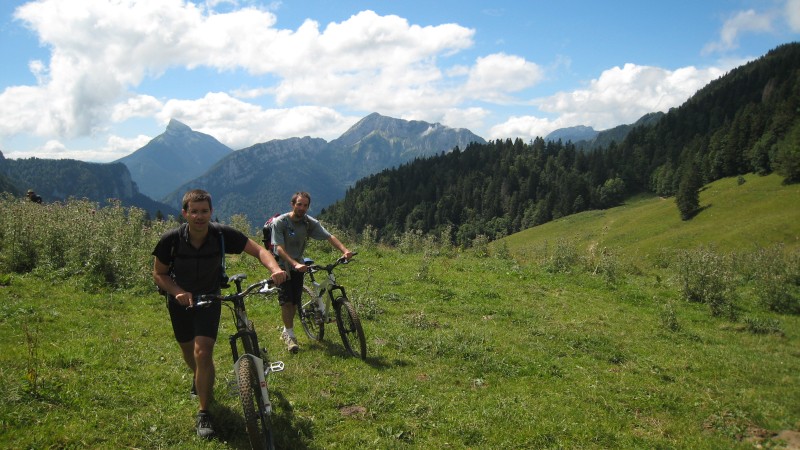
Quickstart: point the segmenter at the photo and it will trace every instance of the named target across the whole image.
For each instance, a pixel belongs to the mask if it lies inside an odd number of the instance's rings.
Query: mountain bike
[[[303,295],[299,312],[300,321],[307,336],[312,340],[321,341],[324,336],[326,323],[331,323],[335,320],[345,349],[352,355],[365,360],[367,355],[366,338],[357,311],[348,299],[344,287],[337,284],[333,270],[340,264],[347,264],[350,260],[341,257],[333,263],[326,266],[316,265],[313,260],[305,258],[303,263],[309,267],[308,273],[311,286],[303,286]],[[327,272],[326,278],[318,282],[314,274],[320,271]]]
[[[229,337],[239,394],[243,410],[248,436],[253,449],[274,449],[273,434],[271,423],[272,405],[269,398],[267,378],[270,373],[284,371],[283,361],[270,361],[267,349],[259,347],[258,339],[252,322],[246,314],[244,299],[251,294],[272,295],[280,289],[274,286],[271,279],[263,280],[242,289],[242,283],[246,278],[246,274],[237,274],[228,279],[236,285],[236,293],[225,295],[210,294],[198,296],[195,307],[203,307],[219,301],[232,312],[236,333]]]

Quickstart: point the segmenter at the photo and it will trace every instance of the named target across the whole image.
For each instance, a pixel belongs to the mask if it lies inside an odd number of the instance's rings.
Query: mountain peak
[[[190,127],[175,119],[171,118],[166,129],[167,132],[183,133],[184,132],[191,132],[192,130]]]

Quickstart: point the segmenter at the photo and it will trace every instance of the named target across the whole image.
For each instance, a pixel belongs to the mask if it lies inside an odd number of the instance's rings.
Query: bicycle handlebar
[[[313,273],[319,270],[324,270],[330,273],[334,268],[340,264],[346,264],[352,261],[352,257],[348,259],[341,255],[335,262],[330,264],[326,266],[322,266],[313,263],[308,265],[309,271]],[[356,256],[359,252],[353,252],[351,256]]]
[[[217,294],[207,294],[199,295],[194,303],[194,307],[205,307],[216,301],[222,302],[235,300],[244,298],[249,295],[254,294],[270,295],[277,292],[281,289],[274,285],[274,281],[271,279],[264,279],[247,287],[247,288],[242,291],[227,295]],[[240,279],[244,279],[243,275]]]

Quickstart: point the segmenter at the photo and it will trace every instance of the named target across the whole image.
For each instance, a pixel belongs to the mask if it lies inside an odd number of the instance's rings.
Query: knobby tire
[[[270,418],[263,413],[264,402],[261,393],[256,365],[252,358],[246,357],[241,359],[238,370],[238,379],[239,395],[243,409],[246,427],[251,446],[254,450],[257,449],[274,450]]]
[[[339,297],[334,302],[337,326],[345,348],[351,355],[365,359],[367,354],[366,339],[359,317],[354,307],[346,297]]]

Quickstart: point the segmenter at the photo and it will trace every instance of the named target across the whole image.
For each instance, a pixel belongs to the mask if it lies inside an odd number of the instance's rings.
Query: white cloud
[[[514,139],[518,137],[522,138],[526,141],[539,137],[543,137],[555,130],[562,127],[557,124],[559,122],[545,118],[541,118],[534,116],[513,116],[504,122],[490,128],[489,136],[485,139],[503,139],[510,138]]]
[[[147,144],[153,138],[143,135],[139,135],[134,138],[126,138],[112,135],[107,138],[105,145],[97,148],[70,148],[59,140],[48,140],[43,144],[24,151],[15,150],[4,152],[4,156],[11,159],[18,159],[34,157],[46,159],[72,159],[84,161],[103,162],[111,162],[127,155]]]
[[[772,31],[773,27],[773,19],[771,14],[767,13],[759,13],[751,9],[746,11],[740,11],[727,20],[725,22],[720,32],[720,40],[707,44],[703,50],[703,53],[721,52],[737,48],[739,36],[744,33],[760,33]]]
[[[521,137],[527,139],[543,136],[559,128],[581,125],[591,126],[600,131],[622,124],[633,123],[647,113],[660,111],[665,112],[670,108],[678,106],[711,81],[723,75],[727,69],[715,68],[701,69],[687,67],[672,71],[655,67],[627,64],[622,67],[615,67],[604,71],[599,78],[592,80],[586,89],[558,93],[535,101],[541,111],[557,118],[553,119],[534,116],[516,116],[490,129],[491,138],[506,137]]]
[[[543,70],[538,66],[518,56],[508,55],[500,53],[479,58],[469,72],[469,77],[465,87],[466,91],[474,98],[490,101],[505,102],[509,101],[506,94],[523,90],[537,83],[543,79]]]
[[[591,81],[588,88],[571,92],[563,92],[538,101],[541,110],[561,116],[563,120],[570,123],[588,125],[600,130],[626,123],[631,123],[647,113],[667,110],[682,103],[706,84],[722,75],[724,71],[716,68],[702,69],[687,67],[672,71],[655,67],[626,64],[622,68],[616,67],[604,71],[599,78]]]
[[[155,114],[162,104],[169,105],[157,114],[163,119],[178,105],[204,104],[213,114],[178,111],[205,121],[197,123],[200,127],[222,130],[231,144],[252,144],[254,138],[286,136],[299,129],[314,133],[309,123],[320,123],[320,134],[333,133],[348,119],[330,109],[334,107],[391,114],[407,113],[410,109],[449,108],[460,98],[441,86],[448,81],[437,65],[437,59],[471,47],[474,31],[455,24],[419,27],[398,16],[380,16],[370,10],[361,12],[340,23],[329,23],[322,32],[316,22],[308,20],[295,31],[275,28],[276,16],[267,10],[254,7],[238,7],[238,2],[207,1],[204,7],[180,0],[129,2],[103,1],[37,0],[19,7],[14,16],[39,36],[41,43],[52,49],[49,62],[31,62],[30,69],[37,79],[37,85],[9,87],[0,94],[0,103],[15,106],[0,113],[0,134],[30,133],[44,137],[72,138],[91,135],[109,126],[108,119],[118,123],[130,118]],[[160,100],[145,92],[131,92],[149,78],[157,78],[172,68],[192,68],[209,67],[224,72],[242,70],[256,76],[277,78],[277,84],[232,92],[240,98],[270,97],[284,108],[271,110],[212,93],[196,100]],[[226,119],[229,113],[241,118],[241,111],[274,121],[282,114],[302,119],[294,126],[281,119],[284,129],[260,125],[256,134],[247,137],[248,130],[240,131]],[[226,13],[212,12],[213,6],[225,3]],[[313,103],[320,107],[296,107]]]
[[[489,111],[483,108],[475,107],[460,109],[453,108],[444,112],[441,119],[437,120],[444,125],[454,128],[465,128],[475,132],[483,127],[484,119],[489,116]]]
[[[792,32],[800,32],[800,0],[787,0],[785,8],[785,15],[789,26]]]
[[[139,95],[129,98],[126,102],[114,105],[111,116],[111,120],[118,123],[134,117],[150,117],[161,110],[163,106],[162,102],[151,96],[147,95]]]
[[[306,106],[282,109],[263,109],[258,106],[238,100],[225,93],[210,93],[198,100],[169,100],[157,117],[165,124],[173,117],[195,130],[211,135],[233,149],[238,149],[269,140],[306,136],[321,137],[329,140],[339,136],[357,121],[361,117],[347,117],[330,108],[313,106]]]

